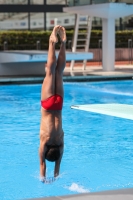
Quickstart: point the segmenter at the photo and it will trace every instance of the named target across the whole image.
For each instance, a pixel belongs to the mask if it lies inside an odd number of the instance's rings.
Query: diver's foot
[[[57,35],[59,32],[59,30],[60,26],[58,25],[56,26],[55,26],[51,34],[50,38],[50,42],[57,43],[58,41]]]
[[[59,29],[59,35],[62,43],[63,41],[65,43],[67,39],[66,36],[66,31],[64,27],[60,26]]]

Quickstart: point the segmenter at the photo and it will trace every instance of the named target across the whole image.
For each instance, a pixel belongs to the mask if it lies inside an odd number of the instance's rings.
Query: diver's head
[[[60,157],[60,150],[59,146],[51,146],[47,147],[47,150],[45,154],[45,159],[49,160],[47,161],[53,162],[59,159]]]

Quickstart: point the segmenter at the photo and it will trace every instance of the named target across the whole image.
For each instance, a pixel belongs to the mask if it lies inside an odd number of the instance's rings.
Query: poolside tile
[[[126,200],[124,199],[129,200],[133,200],[133,196],[131,195],[90,195],[86,196],[81,196],[77,197],[79,196],[68,198],[70,200],[89,200],[87,199],[92,200]]]
[[[80,194],[70,195],[60,196],[61,199],[68,199],[80,197],[78,198],[82,197],[86,196],[84,197],[88,196],[88,193],[84,193]]]
[[[67,200],[65,199],[72,200],[89,200],[87,199],[92,200],[126,200],[124,199],[129,200],[133,200],[133,195],[123,194],[125,195],[121,194],[117,194],[111,195],[105,194],[107,195],[103,194],[105,195],[101,194],[103,195],[94,194],[96,195],[72,195],[74,196],[70,195],[62,197],[50,197],[42,198],[28,199],[31,200]]]
[[[41,197],[43,198],[38,198],[26,199],[22,199],[25,200],[59,200],[59,198],[57,197],[43,197],[45,198]]]

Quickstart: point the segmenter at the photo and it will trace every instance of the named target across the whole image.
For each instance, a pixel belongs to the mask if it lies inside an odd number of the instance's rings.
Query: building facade
[[[104,3],[111,2],[120,3],[125,2],[123,3],[133,4],[133,0],[53,0],[0,0],[0,30],[48,30],[52,29],[55,24],[60,24],[64,26],[68,29],[74,28],[73,27],[75,23],[75,15],[70,15],[67,13],[63,13],[63,7],[68,6],[76,6],[94,4]],[[123,30],[127,29],[131,30],[133,26],[133,16],[132,16],[125,18],[121,18],[117,20],[116,21],[116,30]],[[102,25],[102,22],[100,18],[95,17],[94,16],[92,25],[93,29],[101,29]],[[81,16],[81,20],[83,24],[86,19],[86,16]]]

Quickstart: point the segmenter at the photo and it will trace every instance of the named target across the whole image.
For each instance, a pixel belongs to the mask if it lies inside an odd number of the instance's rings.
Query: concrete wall
[[[43,76],[45,74],[44,67],[44,63],[8,63],[4,64],[0,64],[0,76],[37,76],[35,75],[39,76]]]

